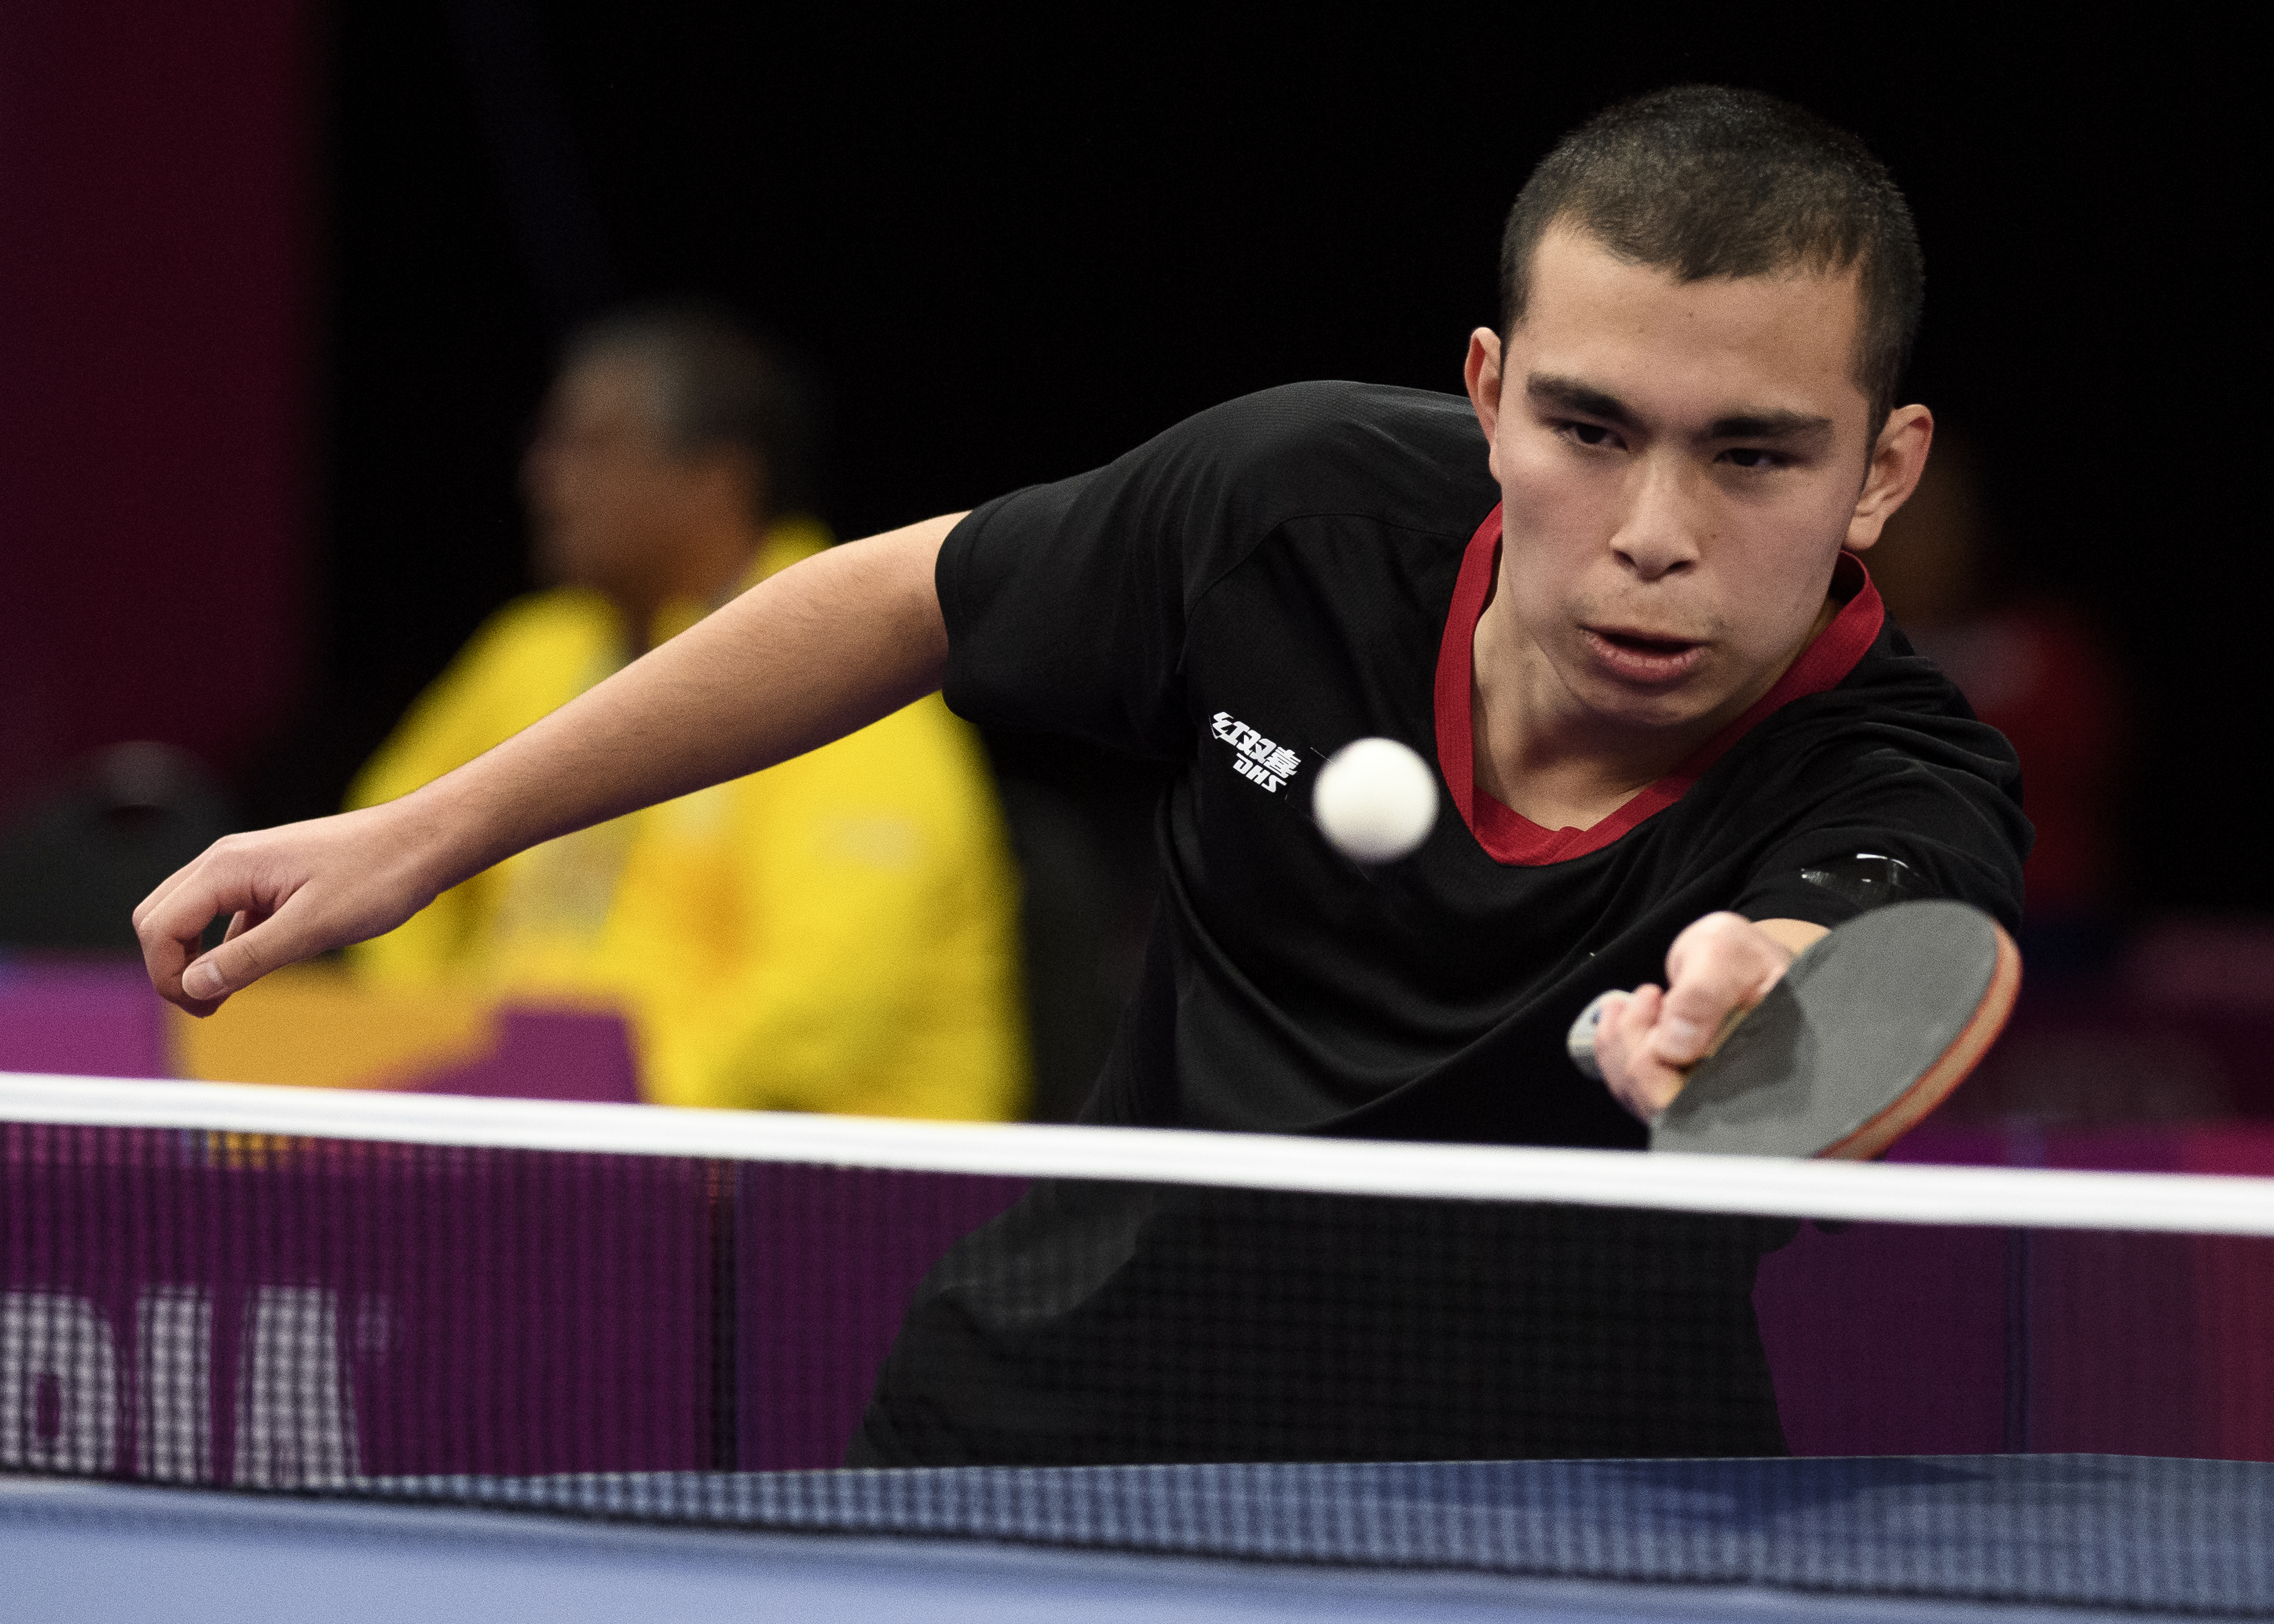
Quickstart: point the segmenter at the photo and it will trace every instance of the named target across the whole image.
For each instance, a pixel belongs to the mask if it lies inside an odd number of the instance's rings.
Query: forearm
[[[1796,957],[1829,932],[1826,927],[1810,921],[1794,919],[1771,918],[1755,921],[1755,928],[1777,943],[1789,955]]]
[[[951,515],[833,549],[772,576],[518,735],[396,804],[406,828],[427,845],[438,891],[543,840],[774,764],[854,731],[937,688],[945,667],[946,635],[931,577],[940,544],[960,515]]]
[[[393,929],[448,889],[516,851],[576,829],[771,765],[863,726],[937,687],[946,665],[946,636],[932,578],[939,545],[957,519],[948,516],[837,549],[781,572],[574,702],[471,763],[395,801],[337,816],[224,838],[161,884],[134,913],[147,966],[157,991],[195,1014],[209,1013],[222,998],[279,966]],[[226,941],[200,955],[199,936],[216,914],[234,916]]]

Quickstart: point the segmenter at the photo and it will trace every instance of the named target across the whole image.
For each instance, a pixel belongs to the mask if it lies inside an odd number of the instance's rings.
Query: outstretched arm
[[[939,687],[948,644],[933,577],[938,550],[960,514],[842,546],[776,574],[691,628],[474,762],[397,801],[353,813],[224,838],[161,885],[134,912],[147,967],[159,993],[194,1014],[210,1013],[226,996],[281,966],[393,929],[448,888],[515,853],[559,835],[774,764],[854,731]],[[200,957],[198,940],[208,921],[223,913],[234,916],[225,942]]]
[[[1610,999],[1595,1034],[1595,1056],[1608,1087],[1628,1112],[1648,1123],[1678,1094],[1691,1068],[1717,1047],[1731,1015],[1751,1009],[1766,996],[1798,953],[1827,933],[1823,926],[1798,920],[1774,919],[1756,922],[1726,911],[1701,917],[1677,936],[1667,957],[1668,988],[1647,985]]]

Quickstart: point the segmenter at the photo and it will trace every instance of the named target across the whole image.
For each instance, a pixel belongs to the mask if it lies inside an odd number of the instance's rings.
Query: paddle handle
[[[1604,1080],[1595,1048],[1597,1033],[1610,999],[1628,995],[1619,989],[1610,989],[1600,994],[1586,1005],[1567,1032],[1567,1051],[1576,1068],[1585,1077],[1599,1082]],[[1753,1006],[1741,1006],[1732,1009],[1723,1019],[1711,1044],[1694,1064],[1701,1064],[1723,1044]]]

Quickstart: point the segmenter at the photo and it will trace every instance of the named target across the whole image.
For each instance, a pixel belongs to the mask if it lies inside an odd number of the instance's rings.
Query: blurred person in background
[[[1869,567],[1890,613],[1914,643],[1958,685],[1978,716],[2013,743],[2022,763],[2026,808],[2037,836],[2026,864],[2026,908],[2022,942],[2032,979],[2059,978],[2097,967],[2112,948],[2119,888],[2117,837],[2128,726],[2123,688],[2111,657],[2082,613],[2053,595],[2017,589],[2000,577],[1995,533],[1981,500],[1978,467],[1968,444],[1940,425],[1925,471],[1909,500],[1890,520]]]
[[[443,985],[531,1000],[613,1005],[628,1019],[647,1098],[666,1104],[990,1119],[1015,1116],[1025,1103],[1028,1063],[1017,967],[1017,883],[979,739],[935,694],[827,747],[764,771],[532,848],[446,892],[395,931],[351,950],[351,968],[369,983],[398,988]],[[541,575],[558,583],[500,609],[422,696],[350,788],[350,807],[390,801],[454,770],[568,702],[751,585],[830,545],[830,537],[798,508],[804,420],[789,376],[763,345],[716,312],[659,305],[606,318],[570,341],[522,470]]]

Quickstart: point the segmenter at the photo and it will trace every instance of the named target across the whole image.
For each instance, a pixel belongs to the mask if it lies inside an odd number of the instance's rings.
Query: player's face
[[[558,581],[630,597],[671,551],[681,516],[683,474],[655,430],[651,375],[638,358],[603,355],[584,361],[562,375],[547,398],[538,433],[523,464],[523,480],[544,572]]]
[[[1678,283],[1668,273],[1626,263],[1580,232],[1557,229],[1539,247],[1526,316],[1502,353],[1489,331],[1472,341],[1471,384],[1503,499],[1503,552],[1495,604],[1549,706],[1606,724],[1651,728],[1721,724],[1760,696],[1830,615],[1826,595],[1840,549],[1868,547],[1923,464],[1931,423],[1923,407],[1905,408],[1879,432],[1851,370],[1858,310],[1854,275],[1795,274]]]

